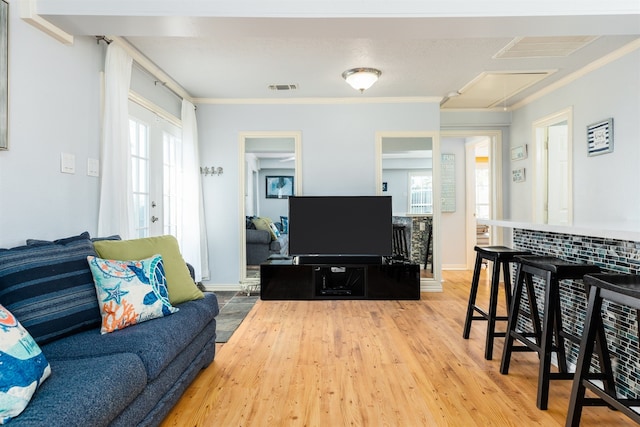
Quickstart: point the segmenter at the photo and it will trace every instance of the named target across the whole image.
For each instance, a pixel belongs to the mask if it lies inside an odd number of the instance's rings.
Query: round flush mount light
[[[343,72],[342,75],[346,82],[355,89],[360,91],[361,93],[365,90],[369,88],[377,81],[381,74],[380,70],[372,68],[354,68]]]

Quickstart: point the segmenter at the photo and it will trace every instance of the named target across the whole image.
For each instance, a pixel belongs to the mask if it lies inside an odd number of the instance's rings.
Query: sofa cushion
[[[254,217],[252,221],[255,226],[257,230],[263,230],[269,232],[272,240],[276,240],[278,237],[275,232],[271,226],[273,223],[271,219],[266,217]]]
[[[204,299],[186,302],[178,306],[179,311],[167,317],[152,320],[108,334],[101,335],[99,329],[79,333],[51,343],[41,348],[49,360],[53,360],[130,352],[136,354],[142,361],[145,367],[149,381],[154,380],[163,370],[211,321],[220,312],[215,294],[207,292]]]
[[[108,333],[149,320],[172,314],[178,310],[169,303],[162,257],[157,255],[148,259],[137,261],[125,261],[109,260],[91,256],[87,258],[91,270],[93,274],[102,320],[101,333]]]
[[[14,427],[50,425],[81,426],[106,426],[118,414],[125,410],[145,388],[147,381],[144,367],[139,357],[130,353],[121,353],[89,358],[81,358],[51,361],[53,374],[42,386],[29,405],[22,414],[11,421],[10,426]]]
[[[203,298],[203,294],[197,287],[190,275],[186,263],[181,254],[177,240],[174,236],[166,235],[139,239],[116,241],[118,240],[108,240],[98,241],[94,243],[96,251],[101,258],[117,260],[141,260],[157,254],[161,255],[163,259],[169,295],[169,301],[174,305],[191,300]]]
[[[45,242],[8,249],[0,249],[0,302],[14,314],[39,345],[75,332],[96,327],[101,321],[92,275],[86,260],[87,256],[97,255],[87,232],[83,234],[54,242]]]
[[[4,424],[22,412],[27,406],[33,395],[42,382],[49,377],[51,371],[49,363],[39,347],[17,319],[5,308],[0,305],[0,424]]]

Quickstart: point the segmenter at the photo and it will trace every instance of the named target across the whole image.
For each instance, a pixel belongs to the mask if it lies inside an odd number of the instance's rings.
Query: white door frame
[[[294,154],[295,158],[294,163],[295,167],[294,174],[295,195],[302,195],[302,175],[301,152],[301,143],[302,133],[299,131],[253,131],[251,132],[240,132],[238,137],[239,157],[239,186],[238,203],[240,215],[239,228],[239,233],[241,241],[239,246],[240,258],[239,266],[240,270],[239,274],[240,284],[248,282],[246,271],[246,246],[245,201],[245,183],[246,179],[245,156],[245,143],[247,138],[277,139],[286,138],[292,138],[294,141]]]
[[[441,138],[462,138],[487,137],[490,139],[489,148],[489,154],[491,169],[491,186],[492,190],[491,195],[491,219],[502,219],[503,206],[502,139],[502,131],[498,130],[453,130],[449,131],[441,131]],[[475,163],[468,158],[469,148],[465,146],[466,159],[465,163],[466,167],[465,197],[466,203],[466,222],[466,261],[467,269],[472,269],[475,261],[475,255],[474,248],[476,240],[476,229],[475,204],[471,206],[470,195],[471,190],[475,192],[475,188],[471,188],[475,180],[470,178],[475,171]],[[499,245],[503,243],[503,236],[493,227],[490,228],[490,240],[492,244]]]
[[[535,187],[533,193],[533,200],[534,222],[541,223],[547,223],[547,193],[548,179],[547,148],[544,140],[541,139],[540,133],[550,126],[565,121],[567,122],[568,130],[567,150],[569,154],[568,159],[567,171],[568,177],[568,219],[569,223],[564,225],[571,225],[573,218],[572,168],[573,158],[573,150],[572,146],[573,136],[572,107],[568,107],[564,109],[533,122],[532,129],[532,134],[533,146],[532,150],[534,157],[532,164],[532,177]]]

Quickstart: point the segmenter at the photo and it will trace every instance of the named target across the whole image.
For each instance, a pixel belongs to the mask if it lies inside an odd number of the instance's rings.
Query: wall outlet
[[[419,225],[419,230],[421,231],[425,231],[426,227],[424,222],[421,222]]]

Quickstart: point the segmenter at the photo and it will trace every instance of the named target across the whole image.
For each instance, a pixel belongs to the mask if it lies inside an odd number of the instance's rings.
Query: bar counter
[[[603,272],[633,274],[640,275],[640,224],[606,224],[597,226],[561,226],[505,220],[478,220],[478,223],[504,229],[506,237],[505,244],[520,249],[525,249],[536,255],[552,255],[568,261],[590,263],[599,266]],[[613,357],[614,374],[618,391],[621,397],[640,399],[640,345],[638,341],[638,313],[626,307],[605,301],[603,308],[603,316],[608,345]],[[583,282],[564,281],[560,290],[561,305],[563,313],[564,329],[579,336],[582,332],[586,306],[586,301]],[[568,362],[572,368],[577,361],[578,346],[571,344],[567,350]],[[542,283],[535,282],[536,294],[539,301],[544,297]]]

